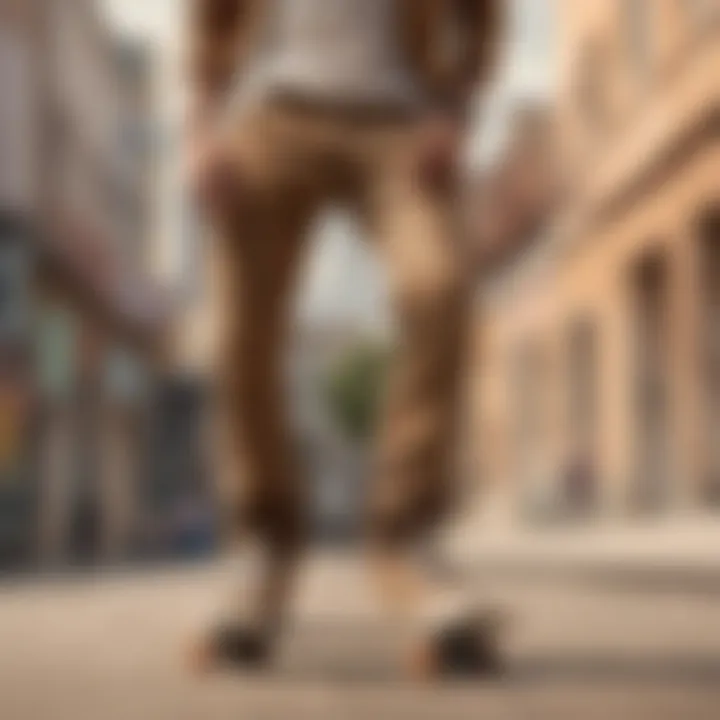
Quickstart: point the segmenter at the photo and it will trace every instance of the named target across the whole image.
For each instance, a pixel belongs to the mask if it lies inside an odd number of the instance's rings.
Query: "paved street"
[[[298,604],[297,619],[277,667],[267,675],[196,678],[182,664],[183,648],[211,615],[224,577],[218,567],[168,570],[84,579],[26,582],[0,586],[0,716],[5,720],[96,720],[213,718],[313,718],[333,720],[376,718],[506,718],[520,720],[542,718],[633,718],[717,718],[720,699],[720,595],[615,584],[606,586],[568,578],[478,577],[478,585],[487,597],[510,608],[513,616],[507,639],[509,668],[503,681],[427,688],[401,682],[389,658],[394,630],[376,616],[358,563],[326,557],[317,559],[307,570]]]

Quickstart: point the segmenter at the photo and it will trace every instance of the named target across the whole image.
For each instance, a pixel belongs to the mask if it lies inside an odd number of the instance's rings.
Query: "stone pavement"
[[[453,719],[504,718],[510,720],[630,718],[717,719],[720,714],[720,604],[712,593],[589,586],[566,580],[478,575],[478,594],[511,610],[512,618],[506,640],[508,671],[501,681],[421,687],[401,681],[391,661],[394,628],[376,614],[357,558],[323,554],[306,569],[297,606],[297,617],[276,668],[262,675],[223,675],[202,679],[189,674],[182,661],[188,642],[211,616],[224,574],[218,566],[0,585],[0,717],[4,720],[164,720],[237,718],[242,720],[305,719],[331,720],[425,718]]]

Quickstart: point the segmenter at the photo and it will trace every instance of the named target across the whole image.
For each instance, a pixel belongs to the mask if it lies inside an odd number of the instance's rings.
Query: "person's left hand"
[[[460,122],[452,116],[442,114],[431,117],[424,121],[419,130],[418,145],[419,172],[421,181],[436,189],[449,189],[455,186],[458,170],[463,135]]]

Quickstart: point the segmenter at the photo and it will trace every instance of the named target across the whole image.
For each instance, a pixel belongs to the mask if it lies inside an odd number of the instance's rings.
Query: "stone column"
[[[702,357],[702,281],[700,264],[699,241],[689,224],[676,230],[671,257],[672,267],[670,335],[671,400],[673,432],[677,460],[673,469],[676,482],[674,497],[675,507],[688,509],[698,505],[700,500],[704,455],[703,393],[701,379]]]
[[[628,277],[621,268],[617,275],[613,291],[608,291],[607,302],[602,305],[602,313],[598,319],[600,343],[599,367],[598,416],[600,438],[599,447],[600,476],[604,480],[600,490],[602,510],[609,519],[621,517],[628,513],[631,493],[631,485],[634,479],[636,436],[632,400],[635,390],[633,386],[633,311]]]

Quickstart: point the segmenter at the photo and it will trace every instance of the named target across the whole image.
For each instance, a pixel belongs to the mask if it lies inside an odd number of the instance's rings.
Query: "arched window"
[[[576,89],[578,106],[583,122],[594,131],[605,127],[609,118],[608,95],[605,71],[606,65],[602,45],[594,37],[587,42],[582,51],[579,63]]]
[[[635,76],[642,80],[646,79],[652,63],[653,35],[652,10],[658,4],[649,0],[624,0],[620,3],[625,13],[624,22],[628,53],[631,69]]]
[[[701,31],[711,24],[720,21],[720,2],[717,0],[680,0],[683,12],[688,16],[689,24],[691,27]]]

